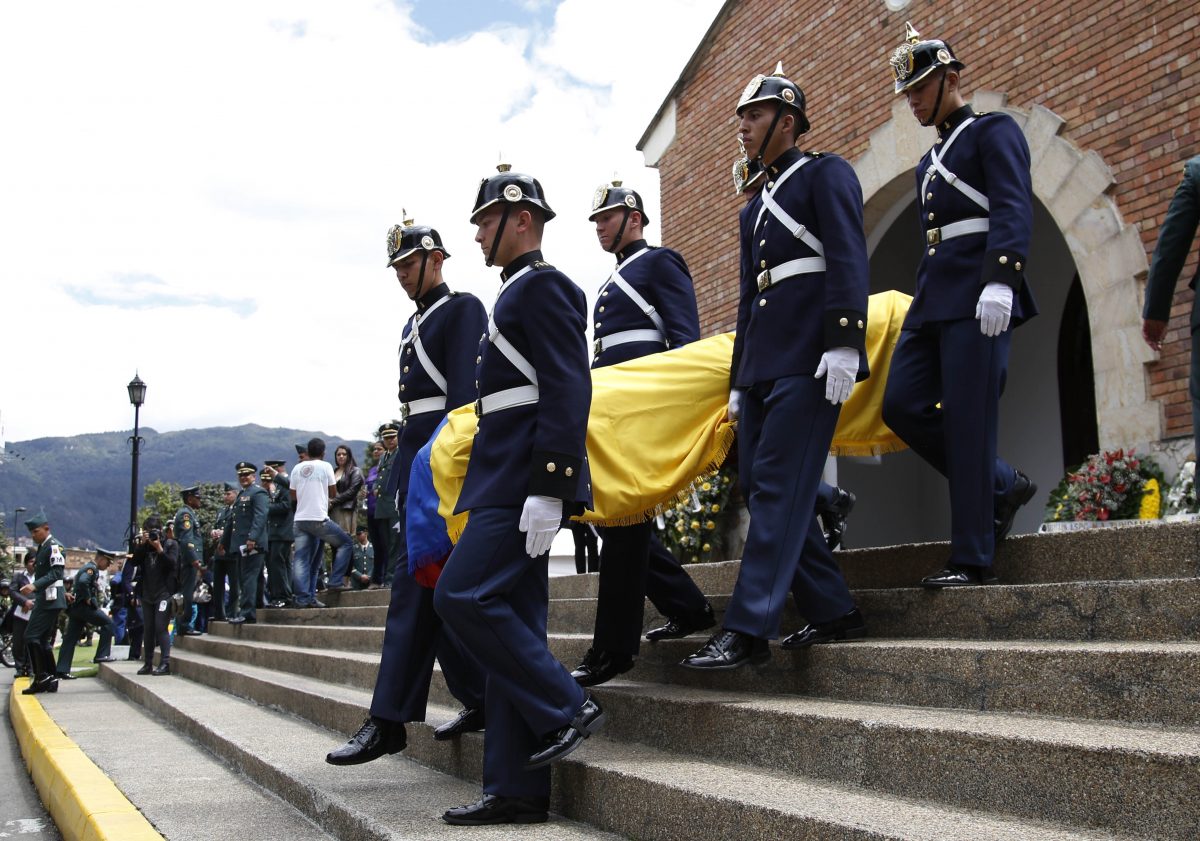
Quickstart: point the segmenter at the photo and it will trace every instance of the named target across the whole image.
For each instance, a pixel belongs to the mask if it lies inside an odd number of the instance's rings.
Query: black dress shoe
[[[60,672],[56,674],[56,679],[63,680],[75,680],[79,678],[68,671],[68,673],[62,673]]]
[[[1016,469],[1013,488],[999,500],[995,508],[994,530],[996,543],[1002,541],[1010,531],[1018,509],[1032,500],[1037,490],[1037,486],[1024,474]]]
[[[151,671],[151,675],[156,676],[163,676],[172,674],[169,663],[161,663],[160,665]]]
[[[602,684],[632,669],[634,665],[633,656],[617,654],[601,650],[589,649],[580,665],[570,673],[580,686],[589,687]]]
[[[940,571],[922,579],[921,586],[927,589],[941,589],[949,587],[974,586],[996,584],[998,580],[991,566],[965,566],[952,564]]]
[[[478,708],[461,710],[454,719],[436,728],[433,734],[433,738],[438,741],[446,741],[457,737],[465,733],[482,731],[485,726],[484,710]]]
[[[770,651],[766,640],[736,631],[722,630],[715,634],[702,648],[682,661],[681,665],[694,669],[728,670],[737,668],[746,663],[762,664],[770,658]]]
[[[548,817],[548,798],[530,797],[506,797],[494,795],[484,795],[482,799],[475,803],[447,810],[442,817],[447,824],[472,826],[508,823],[544,823]]]
[[[835,498],[832,504],[819,514],[824,530],[828,547],[832,551],[842,544],[847,525],[847,520],[856,502],[855,494],[839,487],[834,487]]]
[[[707,630],[715,625],[715,617],[711,604],[706,604],[703,612],[690,618],[670,618],[667,624],[649,631],[644,635],[647,640],[653,642],[662,640],[683,638],[699,631]]]
[[[606,723],[606,715],[598,704],[589,696],[569,724],[545,736],[539,749],[531,755],[525,766],[525,770],[530,771],[538,769],[566,756],[582,744],[583,740],[598,731]]]
[[[114,662],[118,659],[110,655],[110,656],[99,658],[95,658],[92,662],[97,664],[104,663]]]
[[[813,645],[843,640],[859,639],[866,636],[866,627],[861,613],[857,607],[843,616],[825,623],[811,623],[800,630],[790,635],[781,642],[781,648],[788,650],[806,648]]]
[[[361,764],[372,761],[385,755],[397,753],[403,750],[407,745],[406,732],[403,724],[369,717],[347,743],[326,755],[326,762],[333,765],[350,765]]]
[[[46,677],[40,680],[36,680],[22,691],[22,695],[31,695],[49,692],[56,692],[58,687],[58,679]]]
[[[149,665],[144,665],[135,673],[140,676],[143,675],[148,675],[152,673],[153,667]]]

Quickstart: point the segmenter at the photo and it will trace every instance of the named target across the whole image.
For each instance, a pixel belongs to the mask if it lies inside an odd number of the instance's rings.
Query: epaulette
[[[546,262],[538,260],[540,261],[534,261],[531,265],[532,268],[537,270],[548,269],[554,269],[554,266]]]
[[[806,151],[802,153],[809,157],[815,158],[819,158],[824,157],[827,153],[816,151]]]

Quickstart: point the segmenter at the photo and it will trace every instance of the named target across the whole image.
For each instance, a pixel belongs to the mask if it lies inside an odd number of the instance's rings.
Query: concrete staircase
[[[635,670],[594,692],[610,714],[608,728],[556,768],[553,809],[566,817],[550,837],[604,837],[607,832],[638,839],[1003,839],[1200,839],[1200,525],[1157,525],[1009,539],[997,564],[1003,584],[930,593],[911,586],[945,559],[946,546],[931,544],[845,552],[839,556],[870,626],[870,639],[791,653],[775,649],[769,664],[716,675],[698,674],[675,665],[704,638],[644,645]],[[372,804],[338,796],[349,779],[319,760],[365,718],[382,641],[387,592],[341,593],[326,610],[262,611],[257,626],[214,625],[212,635],[182,640],[172,661],[181,677],[208,687],[210,702],[185,700],[170,681],[134,681],[125,670],[105,667],[102,677],[204,743],[340,839],[398,838]],[[457,711],[440,675],[435,674],[428,725],[411,725],[408,758],[467,781],[479,779],[483,738],[472,735],[455,744],[434,743],[430,729]],[[553,579],[549,644],[567,666],[575,665],[590,643],[597,580],[595,575]],[[689,569],[720,613],[733,587],[739,564],[732,562]],[[205,725],[205,708],[236,695],[244,734]],[[784,634],[803,624],[792,610],[784,618]],[[384,780],[391,771],[376,764],[370,774]],[[430,813],[429,837],[443,836]],[[308,736],[288,736],[302,721]]]

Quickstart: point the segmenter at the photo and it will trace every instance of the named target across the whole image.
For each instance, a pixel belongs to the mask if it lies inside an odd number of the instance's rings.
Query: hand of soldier
[[[30,583],[25,585],[20,588],[20,592],[24,594],[29,594],[34,592],[34,587],[32,583]]]
[[[1163,321],[1151,319],[1144,319],[1143,323],[1142,334],[1144,339],[1150,348],[1156,351],[1161,351],[1162,341],[1165,335],[1168,325],[1168,321]]]
[[[548,551],[553,540],[561,526],[563,503],[561,499],[537,495],[531,495],[526,498],[519,522],[519,530],[526,534],[526,552],[532,558],[536,558]]]
[[[1013,297],[1013,289],[1005,284],[994,281],[985,285],[977,304],[975,318],[981,322],[981,331],[985,336],[996,337],[1009,328]]]
[[[256,542],[252,539],[248,539],[246,543],[246,547],[247,553],[252,553],[257,550],[257,546]]]
[[[826,377],[826,399],[835,406],[848,399],[853,388],[859,368],[859,351],[848,347],[839,347],[824,351],[815,374],[815,378]]]
[[[731,389],[727,406],[726,420],[731,423],[735,423],[739,420],[741,412],[741,406],[744,393],[743,389]]]

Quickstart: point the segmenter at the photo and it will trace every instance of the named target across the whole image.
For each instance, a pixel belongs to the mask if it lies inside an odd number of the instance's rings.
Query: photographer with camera
[[[162,522],[159,517],[152,515],[143,522],[143,532],[139,534],[133,554],[133,562],[137,569],[133,604],[140,605],[144,628],[144,665],[136,674],[170,675],[170,640],[169,624],[172,613],[172,597],[178,586],[178,566],[179,546],[177,542],[164,535]],[[154,652],[156,644],[161,650],[159,667],[154,667]]]

